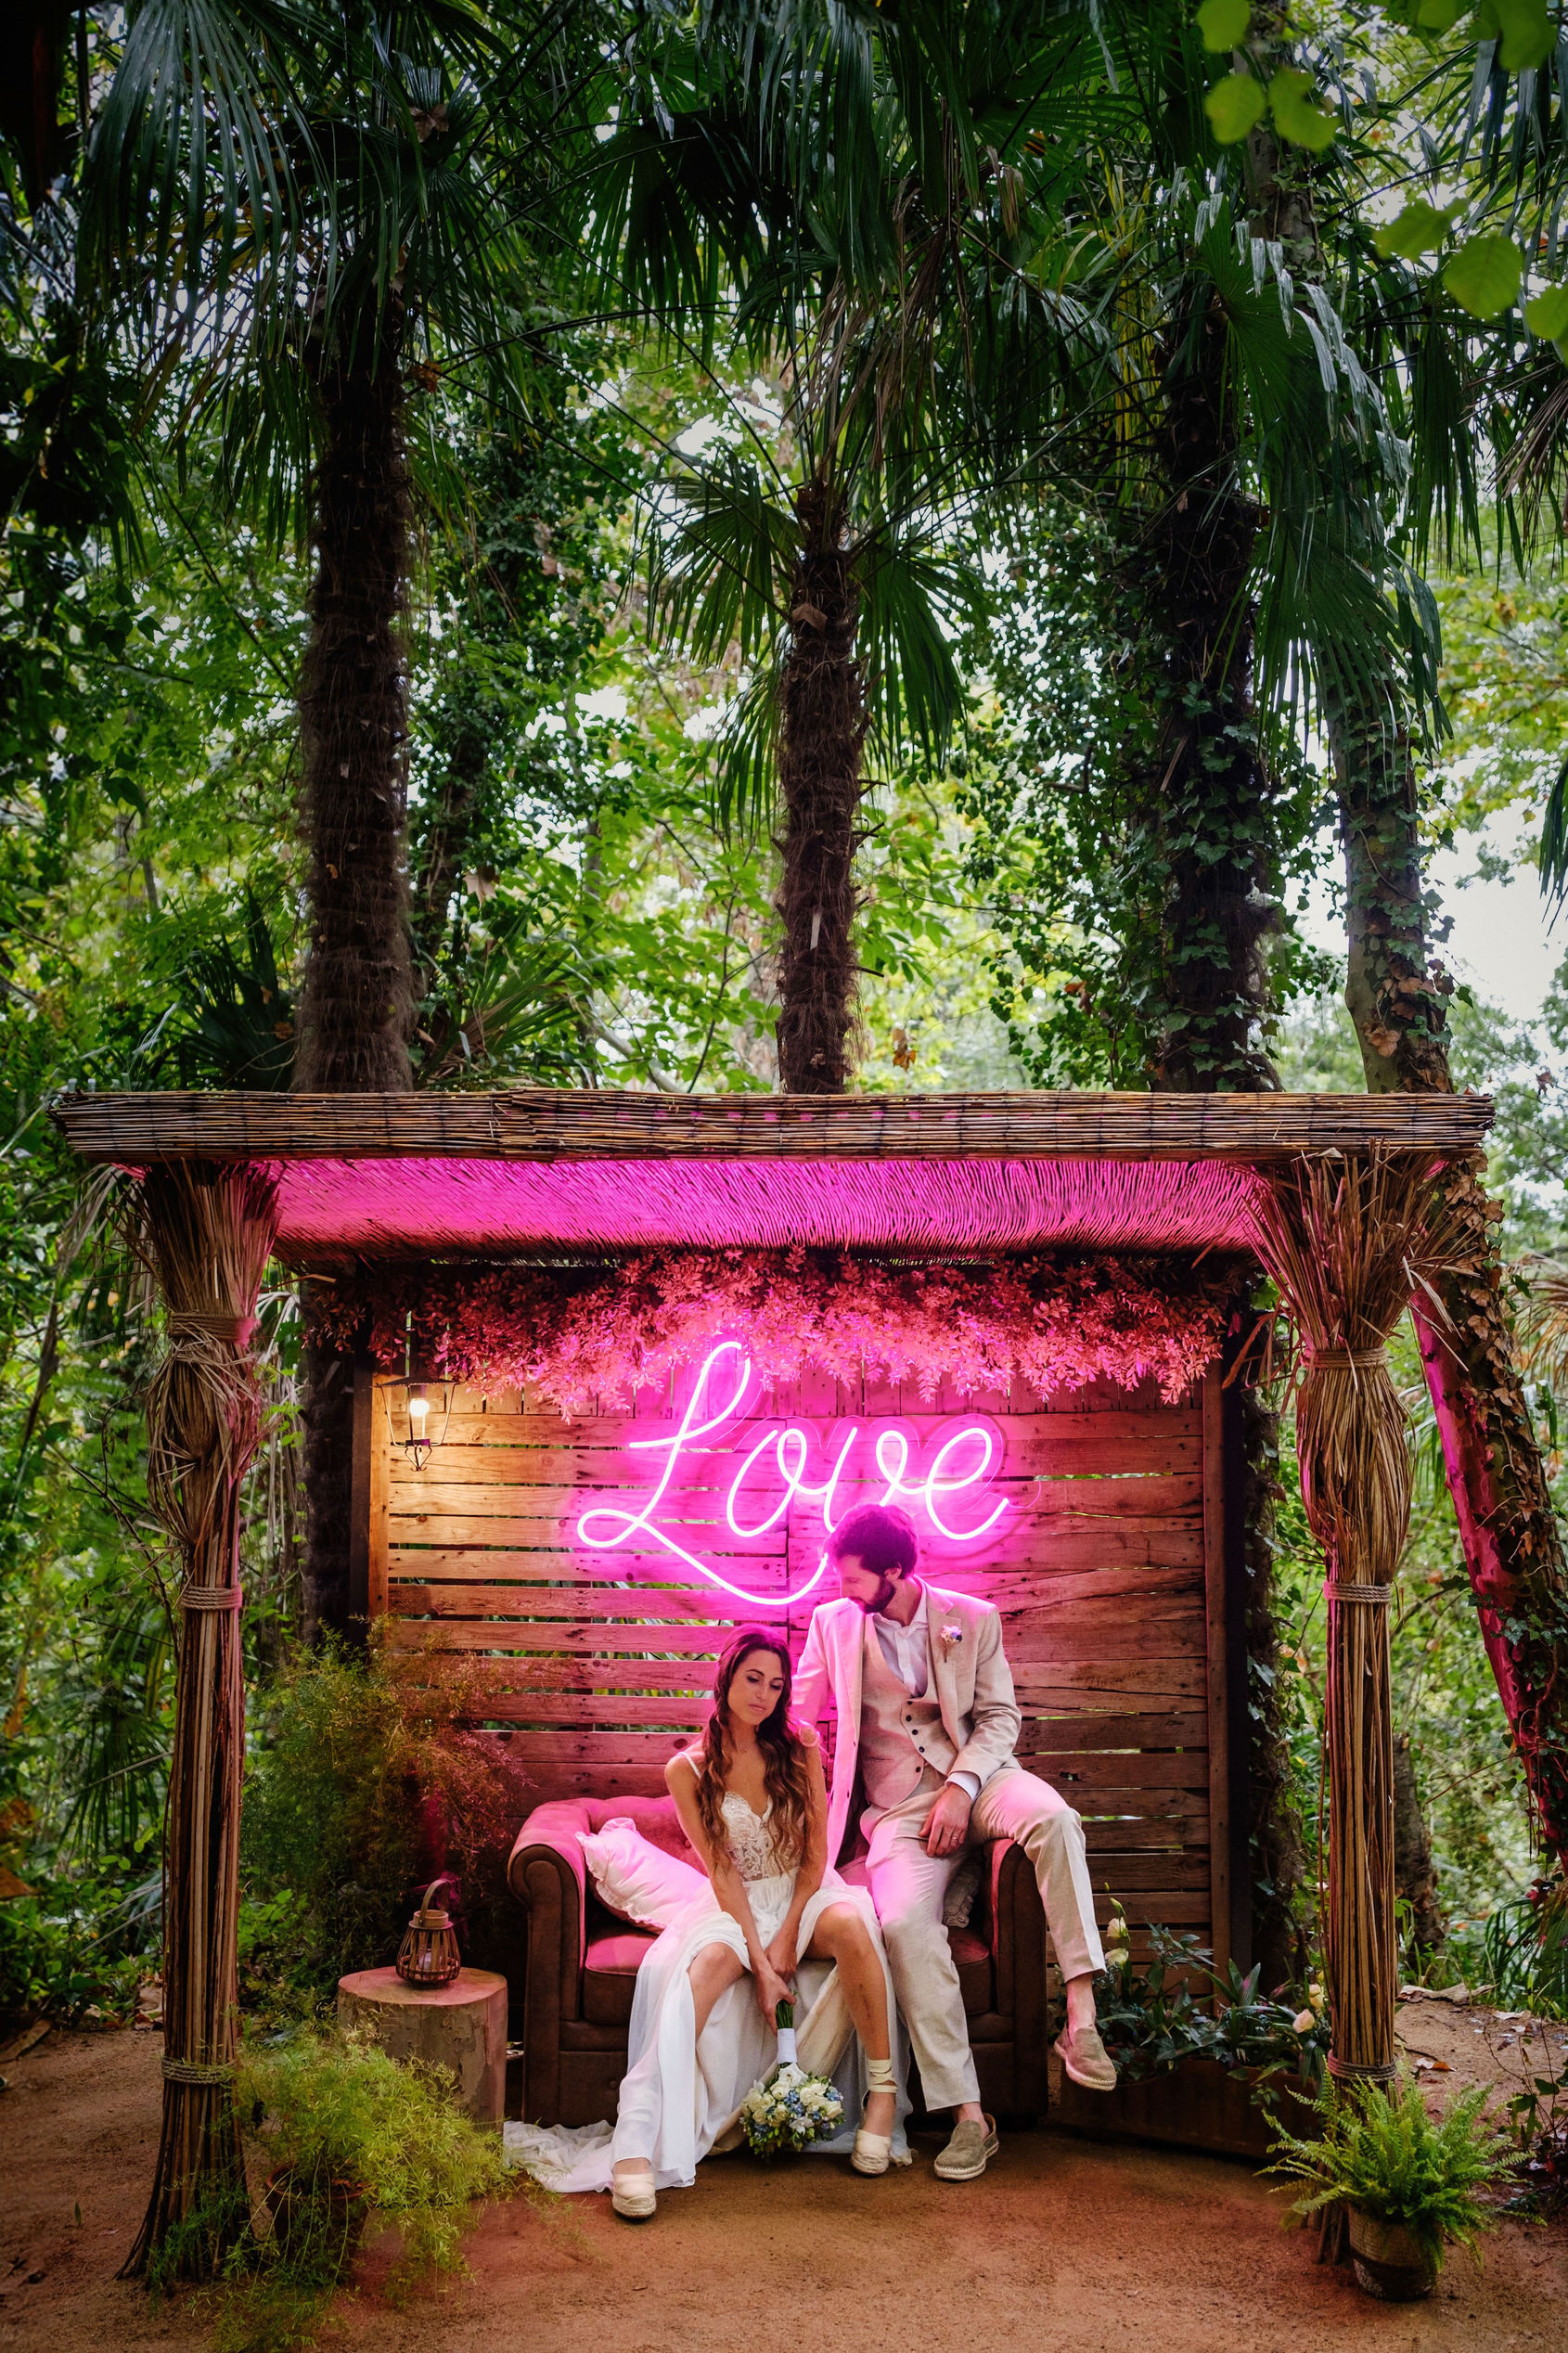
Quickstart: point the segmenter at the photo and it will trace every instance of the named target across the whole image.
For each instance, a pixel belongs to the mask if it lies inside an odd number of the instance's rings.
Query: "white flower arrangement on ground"
[[[780,2001],[775,2018],[779,2030],[779,2054],[774,2066],[746,2097],[739,2115],[745,2143],[752,2154],[766,2158],[803,2152],[816,2141],[831,2137],[842,2121],[844,2103],[829,2079],[804,2072],[794,2059],[793,2004]]]

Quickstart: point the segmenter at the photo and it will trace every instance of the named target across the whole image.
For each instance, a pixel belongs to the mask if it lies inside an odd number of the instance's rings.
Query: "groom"
[[[926,1586],[915,1576],[919,1548],[912,1521],[897,1508],[866,1504],[849,1512],[829,1539],[843,1598],[816,1607],[793,1683],[792,1709],[807,1724],[817,1720],[830,1693],[839,1719],[827,1843],[829,1862],[840,1855],[858,1772],[867,1802],[859,1821],[868,1843],[868,1871],[902,2012],[916,2053],[928,2109],[954,2108],[955,2128],[934,2168],[946,2180],[977,2179],[998,2146],[994,2124],[981,2107],[961,1991],[942,1917],[947,1881],[970,1842],[1012,1838],[1033,1863],[1067,1992],[1067,2026],[1056,2046],[1073,2080],[1093,2089],[1113,2089],[1117,2077],[1097,2031],[1093,1977],[1104,1967],[1079,1817],[1050,1786],[1020,1768],[1013,1752],[1021,1725],[996,1610],[988,1602]]]

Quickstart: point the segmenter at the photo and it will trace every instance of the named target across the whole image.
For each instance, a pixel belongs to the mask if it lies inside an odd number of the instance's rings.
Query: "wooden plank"
[[[481,1654],[495,1671],[489,1683],[535,1694],[551,1711],[538,1720],[573,1723],[576,1698],[583,1695],[603,1696],[614,1700],[618,1711],[612,1720],[636,1720],[627,1711],[645,1698],[657,1707],[664,1704],[660,1694],[679,1693],[683,1711],[689,1702],[710,1708],[713,1678],[712,1661],[683,1659],[642,1659],[617,1662],[566,1658],[512,1660]]]
[[[1202,1614],[1203,1588],[1202,1573],[1194,1567],[1148,1567],[1136,1565],[1105,1567],[1083,1572],[1073,1571],[1037,1577],[1011,1577],[995,1598],[1009,1633],[1015,1616],[1090,1603],[1138,1602],[1164,1596]],[[937,1585],[964,1590],[961,1575],[944,1564]],[[983,1575],[974,1582],[988,1589],[991,1578]]]
[[[1007,1442],[1007,1472],[1015,1476],[1167,1475],[1178,1472],[1202,1475],[1202,1417],[1185,1408],[1133,1413],[987,1415]],[[525,1455],[530,1461],[504,1474],[577,1484],[607,1484],[624,1473],[623,1454],[628,1438],[651,1434],[649,1423],[607,1418],[579,1426],[588,1434],[578,1439],[558,1420],[545,1416],[458,1414],[443,1421],[438,1410],[431,1417],[436,1438],[432,1465],[443,1473],[448,1459],[482,1448],[486,1453]],[[899,1415],[922,1442],[959,1415]],[[803,1423],[830,1437],[840,1416],[773,1416]],[[736,1436],[750,1429],[761,1436],[768,1421],[735,1424]],[[393,1409],[392,1421],[403,1437],[406,1417]],[[702,1458],[702,1441],[688,1442],[694,1459]],[[489,1468],[461,1474],[489,1478]],[[622,1467],[613,1471],[599,1458],[608,1457]]]
[[[1085,1709],[1047,1717],[1026,1713],[1019,1752],[1043,1756],[1096,1750],[1114,1755],[1170,1750],[1207,1755],[1207,1712],[1147,1710],[1125,1707],[1113,1712]]]
[[[726,1598],[710,1580],[684,1568],[668,1555],[597,1556],[546,1548],[536,1551],[509,1548],[414,1546],[393,1542],[390,1551],[390,1571],[392,1578],[487,1580],[492,1578],[541,1580],[541,1591],[581,1591],[586,1608],[595,1594],[623,1590],[634,1599],[644,1593],[660,1608],[674,1606],[683,1593],[693,1601],[704,1597],[722,1605]]]
[[[366,1622],[379,1614],[372,1603],[372,1579],[369,1558],[373,1512],[371,1498],[372,1459],[377,1445],[373,1366],[366,1357],[354,1359],[351,1375],[353,1384],[351,1465],[351,1489],[348,1559],[349,1613],[351,1620]],[[339,1358],[339,1378],[349,1372],[349,1367]]]
[[[1036,1091],[840,1097],[734,1093],[670,1099],[636,1088],[511,1088],[467,1094],[432,1090],[330,1095],[276,1092],[109,1091],[64,1095],[51,1113],[79,1155],[136,1165],[167,1159],[362,1160],[393,1194],[402,1158],[561,1164],[648,1161],[652,1166],[712,1159],[774,1164],[990,1158],[1219,1159],[1247,1164],[1309,1151],[1362,1151],[1374,1140],[1452,1153],[1481,1151],[1494,1111],[1489,1099],[1473,1095]],[[636,1169],[625,1172],[628,1188],[646,1181]],[[607,1216],[604,1240],[614,1241],[617,1228]]]
[[[585,1651],[611,1654],[648,1651],[721,1648],[730,1619],[694,1628],[689,1622],[598,1617],[537,1618],[526,1605],[526,1588],[425,1588],[398,1584],[390,1588],[390,1606],[399,1639],[405,1625],[449,1648],[508,1648],[520,1651]],[[1070,1621],[1048,1632],[1030,1633],[1009,1646],[1016,1690],[1022,1702],[1060,1686],[1060,1667],[1065,1664],[1104,1665],[1109,1672],[1123,1659],[1175,1662],[1202,1657],[1202,1628],[1180,1620],[1082,1627]],[[450,1601],[454,1590],[468,1597],[460,1613]]]
[[[1109,1884],[1113,1892],[1124,1893],[1137,1889],[1172,1890],[1210,1889],[1209,1859],[1206,1848],[1200,1852],[1133,1852],[1095,1845],[1092,1876],[1100,1884]]]
[[[1199,1517],[1203,1490],[1197,1475],[1176,1478],[1147,1477],[1058,1480],[998,1477],[973,1498],[977,1524],[1002,1500],[1010,1511],[983,1549],[994,1550],[1009,1545],[1021,1525],[1064,1521],[1084,1525]],[[433,1476],[430,1466],[417,1473],[399,1450],[391,1464],[392,1510],[396,1516],[562,1517],[573,1521],[596,1508],[636,1511],[657,1484],[653,1476],[572,1485],[514,1479],[461,1480]],[[658,1525],[711,1525],[736,1542],[726,1517],[734,1480],[727,1478],[717,1484],[688,1478],[671,1485],[654,1515]],[[743,1527],[760,1524],[774,1498],[765,1485],[743,1487],[736,1509]],[[815,1509],[796,1514],[792,1509],[783,1516],[803,1519],[810,1540],[820,1544],[823,1528]]]
[[[1128,1890],[1125,1904],[1125,1917],[1135,1929],[1139,1923],[1153,1922],[1168,1927],[1205,1931],[1211,1916],[1212,1897],[1206,1888],[1189,1891]],[[1095,1918],[1101,1928],[1108,1924],[1116,1902],[1112,1893],[1096,1893]]]
[[[1062,1661],[1112,1661],[1131,1657],[1167,1660],[1204,1657],[1203,1627],[1186,1617],[1133,1618],[1120,1622],[1082,1624],[1070,1614],[1056,1624],[1022,1632],[1006,1646],[1020,1688],[1025,1676]]]
[[[1209,1721],[1210,1815],[1213,1853],[1213,1916],[1210,1937],[1216,1972],[1224,1974],[1231,1951],[1231,1899],[1225,1551],[1223,1410],[1219,1367],[1211,1364],[1203,1382],[1206,1687]]]
[[[581,1627],[553,1621],[538,1627],[516,1618],[413,1620],[394,1617],[388,1631],[393,1649],[506,1653],[521,1658],[536,1654],[587,1656],[602,1659],[663,1655],[715,1657],[727,1639],[727,1630],[685,1625],[638,1628],[633,1626]]]
[[[584,1741],[610,1741],[612,1749],[621,1743],[654,1740],[662,1755],[707,1723],[712,1696],[705,1688],[688,1694],[635,1695],[554,1691],[526,1688],[508,1691],[502,1682],[487,1690],[481,1704],[489,1717],[531,1728],[530,1734],[558,1742],[561,1755],[571,1758],[610,1751],[581,1751],[574,1743]],[[583,1729],[624,1726],[624,1732]]]
[[[1056,1663],[1049,1679],[1049,1690],[1041,1689],[1034,1699],[1048,1708],[1051,1691],[1069,1693],[1100,1691],[1110,1694],[1160,1692],[1175,1697],[1201,1698],[1206,1690],[1206,1665],[1202,1661],[1131,1659],[1105,1664],[1067,1660]]]
[[[552,1516],[528,1517],[497,1514],[479,1517],[394,1509],[391,1516],[391,1540],[401,1545],[416,1541],[422,1529],[443,1547],[479,1545],[564,1551],[570,1558],[593,1562],[595,1575],[606,1575],[608,1562],[641,1558],[678,1567],[676,1556],[650,1542],[636,1553],[630,1543],[610,1554],[576,1548],[575,1532],[578,1511]],[[706,1526],[688,1532],[683,1524],[671,1522],[672,1534],[695,1552],[741,1559],[781,1560],[785,1552],[785,1533],[781,1528],[745,1543]]]
[[[1058,1571],[1088,1571],[1133,1565],[1201,1568],[1203,1560],[1202,1521],[1155,1519],[1144,1524],[1130,1520],[1088,1525],[1062,1521],[1035,1523],[1010,1539],[1007,1557],[987,1562],[985,1573],[1001,1604],[1009,1580]],[[595,1578],[631,1572],[639,1562],[647,1575],[672,1575],[680,1570],[676,1557],[655,1546],[635,1553],[629,1545],[611,1553],[593,1553],[573,1545],[575,1516],[533,1519],[508,1516],[452,1519],[437,1514],[397,1514],[390,1520],[390,1540],[394,1549],[416,1547],[422,1536],[443,1554],[467,1549],[554,1555],[561,1572],[576,1571]],[[744,1545],[726,1536],[722,1544],[707,1530],[687,1549],[717,1561],[783,1558],[784,1533]],[[938,1586],[949,1576],[950,1563],[935,1555],[930,1564]],[[676,1526],[676,1541],[687,1541]]]
[[[384,1414],[376,1411],[373,1395],[370,1409],[368,1519],[366,1554],[371,1618],[384,1614],[389,1607],[389,1555],[390,1551],[389,1482],[391,1437]]]
[[[636,1581],[605,1575],[602,1583],[587,1581],[601,1570],[595,1558],[475,1547],[456,1550],[394,1544],[389,1551],[389,1574],[393,1583],[421,1582],[427,1591],[485,1594],[498,1587],[527,1598],[529,1614],[539,1616],[633,1616],[684,1612],[725,1598],[716,1587],[662,1556]],[[964,1579],[944,1567],[936,1590],[968,1590],[970,1584],[996,1601],[1009,1642],[1015,1622],[1082,1601],[1138,1603],[1146,1598],[1183,1602],[1202,1618],[1204,1588],[1201,1568],[1118,1567],[1012,1580],[993,1598],[988,1575]],[[550,1582],[556,1562],[583,1570],[583,1581]],[[825,1579],[802,1604],[807,1615],[820,1599],[837,1597]]]
[[[392,1608],[404,1614],[481,1615],[523,1618],[541,1626],[555,1623],[601,1625],[621,1621],[633,1625],[656,1625],[664,1620],[678,1622],[702,1617],[720,1627],[744,1622],[746,1604],[725,1596],[710,1584],[684,1592],[664,1594],[656,1588],[604,1588],[490,1582],[421,1584],[399,1579],[392,1582]]]
[[[622,1628],[614,1644],[603,1639],[606,1630],[551,1626],[534,1632],[521,1621],[394,1620],[389,1637],[398,1651],[484,1654],[519,1661],[560,1654],[595,1656],[688,1655],[713,1657],[718,1647],[704,1629],[690,1627],[663,1628],[638,1637],[633,1629]],[[1031,1690],[1029,1704],[1049,1707],[1074,1699],[1086,1710],[1093,1702],[1096,1712],[1142,1694],[1167,1700],[1202,1695],[1207,1670],[1202,1661],[1137,1658],[1116,1661],[1057,1661]]]
[[[1035,1758],[1030,1767],[1078,1804],[1081,1797],[1086,1804],[1101,1792],[1125,1794],[1181,1793],[1189,1800],[1196,1793],[1207,1812],[1209,1782],[1207,1753],[1201,1748],[1190,1751],[1137,1750],[1109,1753],[1075,1752]]]
[[[1051,1781],[1085,1819],[1118,1819],[1152,1821],[1181,1826],[1182,1842],[1190,1845],[1207,1836],[1208,1803],[1206,1788],[1154,1788],[1147,1787],[1091,1789],[1078,1783],[1065,1784],[1054,1775]]]
[[[1136,1854],[1165,1859],[1163,1869],[1150,1874],[1168,1883],[1186,1875],[1194,1884],[1200,1884],[1190,1870],[1194,1862],[1200,1865],[1202,1884],[1208,1878],[1208,1844],[1206,1817],[1201,1821],[1179,1821],[1152,1817],[1084,1817],[1083,1822],[1086,1852],[1096,1858],[1091,1867],[1097,1876],[1107,1871],[1106,1858]],[[1179,1869],[1172,1863],[1172,1858],[1181,1858]]]

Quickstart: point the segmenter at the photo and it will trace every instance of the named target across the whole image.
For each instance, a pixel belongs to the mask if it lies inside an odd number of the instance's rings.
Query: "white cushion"
[[[577,1833],[595,1891],[607,1909],[636,1925],[662,1929],[708,1887],[707,1874],[648,1841],[628,1818],[612,1818],[597,1832]]]

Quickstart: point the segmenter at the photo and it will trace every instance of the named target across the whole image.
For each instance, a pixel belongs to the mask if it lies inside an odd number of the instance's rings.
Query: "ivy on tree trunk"
[[[842,503],[830,485],[816,479],[802,487],[794,502],[801,541],[792,577],[790,646],[782,678],[778,772],[785,823],[781,842],[782,872],[776,905],[783,933],[778,966],[779,1082],[786,1092],[825,1094],[843,1092],[851,1064],[855,979],[854,860],[862,836],[857,827],[868,713],[864,676],[855,652],[860,602],[845,538]]]
[[[295,1087],[305,1092],[395,1092],[409,1089],[413,979],[406,870],[407,660],[403,636],[409,550],[409,488],[404,444],[405,395],[394,315],[366,323],[351,348],[317,355],[315,386],[323,423],[314,495],[316,568],[300,690],[310,921],[301,996]],[[349,1630],[353,1368],[352,1359],[310,1347],[303,1354],[302,1396],[306,1487],[306,1622],[310,1628]]]

